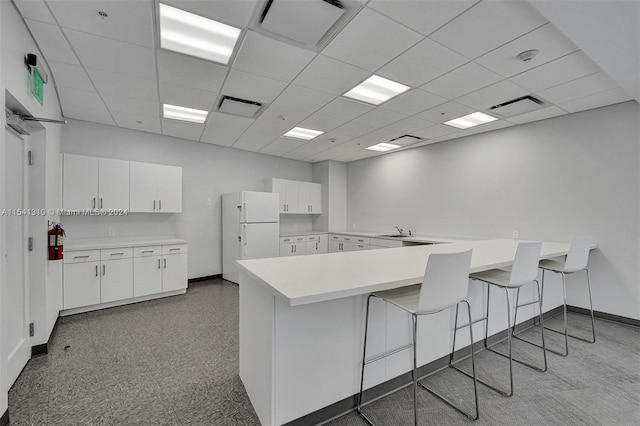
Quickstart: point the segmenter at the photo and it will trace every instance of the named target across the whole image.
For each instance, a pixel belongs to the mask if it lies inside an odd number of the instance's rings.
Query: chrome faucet
[[[398,227],[399,226],[395,226],[395,227],[400,235],[404,235],[404,231],[403,229]]]

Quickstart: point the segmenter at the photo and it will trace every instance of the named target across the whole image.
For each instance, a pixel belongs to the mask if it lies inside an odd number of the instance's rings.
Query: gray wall
[[[297,180],[311,181],[312,167],[310,163],[296,161],[170,137],[70,119],[68,126],[64,126],[62,136],[62,152],[84,155],[181,166],[183,170],[183,214],[155,214],[131,213],[125,217],[65,217],[65,230],[69,238],[108,237],[108,228],[115,228],[117,236],[164,235],[176,235],[189,241],[189,255],[188,276],[192,278],[221,273],[221,193],[245,190],[265,191],[265,179],[274,177]],[[284,218],[280,230],[311,230],[311,218]]]
[[[640,225],[639,197],[640,191],[640,107],[635,101],[625,103],[422,147],[348,164],[348,226],[363,230],[390,232],[395,224],[418,233],[478,236],[510,238],[513,230],[518,230],[520,239],[567,241],[577,235],[593,235],[599,248],[591,254],[595,309],[634,318],[640,318]],[[586,295],[572,279],[569,288],[570,303],[585,307]]]

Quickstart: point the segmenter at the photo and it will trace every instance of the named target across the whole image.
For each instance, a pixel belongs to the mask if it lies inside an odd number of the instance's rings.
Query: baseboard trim
[[[7,409],[0,418],[0,426],[7,426],[10,424],[9,417],[9,413],[8,409]]]
[[[32,346],[31,351],[31,355],[32,357],[45,354],[48,354],[48,348],[54,335],[57,330],[60,318],[59,315],[56,320],[46,343]]]
[[[222,274],[214,274],[216,275],[212,275],[199,277],[188,279],[188,284],[197,283],[210,280],[222,278]]]
[[[640,327],[640,320],[608,313],[599,311],[594,311],[594,317],[602,319],[616,322],[637,327]],[[568,305],[567,306],[568,311],[585,315],[590,315],[589,309]]]
[[[316,425],[326,423],[332,420],[356,409],[357,403],[358,395],[356,394],[302,417],[287,423],[286,426],[300,426],[312,424]],[[412,380],[411,371],[402,375],[380,384],[363,392],[363,398],[366,403],[372,402],[411,384]],[[418,368],[418,377],[423,378],[447,367],[449,362],[449,355],[447,355]],[[499,341],[507,338],[507,329],[490,336],[486,341],[490,345]],[[454,358],[459,359],[470,355],[470,346],[467,346],[454,352]],[[547,319],[562,313],[562,305],[543,314],[543,319]],[[516,331],[533,326],[535,324],[533,318],[517,325]],[[479,341],[474,343],[475,350],[477,351],[484,347],[483,342]]]

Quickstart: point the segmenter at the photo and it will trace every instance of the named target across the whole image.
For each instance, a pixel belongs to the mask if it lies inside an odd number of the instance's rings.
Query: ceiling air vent
[[[426,139],[420,137],[409,135],[405,135],[392,139],[387,142],[402,146],[403,147],[411,145],[424,140]]]
[[[546,107],[545,103],[541,100],[535,97],[528,95],[499,104],[491,107],[489,110],[504,117],[510,117],[534,111]]]
[[[257,102],[237,98],[228,96],[223,96],[219,104],[218,111],[224,113],[246,117],[255,118],[262,108],[262,104]]]
[[[280,0],[269,0],[259,20],[259,28],[271,34],[297,43],[303,46],[319,50],[321,44],[329,39],[345,19],[354,14],[357,8],[363,6],[359,4],[355,5],[348,1],[344,2],[337,0],[310,0],[302,1]]]

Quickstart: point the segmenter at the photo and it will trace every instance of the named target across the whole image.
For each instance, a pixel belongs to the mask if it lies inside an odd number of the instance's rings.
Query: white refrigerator
[[[243,191],[242,192],[222,194],[222,259],[223,279],[239,284],[239,272],[236,260],[279,257],[279,193]]]

